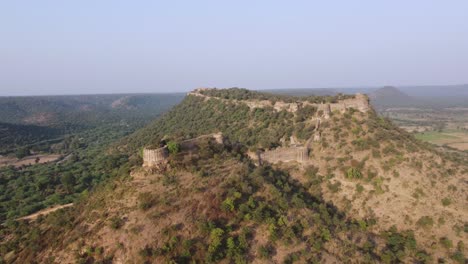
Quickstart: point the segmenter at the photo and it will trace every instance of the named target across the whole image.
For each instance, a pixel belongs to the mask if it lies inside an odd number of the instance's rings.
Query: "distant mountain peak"
[[[410,106],[415,104],[416,100],[410,96],[393,86],[385,86],[369,94],[370,99],[372,104],[378,109],[397,106]]]

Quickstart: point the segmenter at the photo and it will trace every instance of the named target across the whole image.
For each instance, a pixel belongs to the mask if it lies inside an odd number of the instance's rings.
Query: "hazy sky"
[[[468,0],[409,0],[275,1],[270,0],[228,1],[176,1],[149,1],[86,0],[74,1],[0,0],[0,95],[101,93],[124,92],[161,92],[184,91],[203,86],[229,87],[234,86],[256,89],[277,88],[344,87],[392,85],[448,84],[468,83]]]

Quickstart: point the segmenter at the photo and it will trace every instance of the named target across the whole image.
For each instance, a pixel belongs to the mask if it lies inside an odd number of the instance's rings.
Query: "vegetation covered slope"
[[[53,139],[61,135],[62,135],[62,131],[54,128],[45,127],[33,125],[23,125],[4,123],[0,123],[0,140],[2,149],[0,151],[2,153],[10,151],[18,146],[23,146],[33,142],[38,142]]]
[[[107,154],[109,144],[133,132],[178,102],[183,96],[179,94],[154,95],[100,95],[78,96],[16,97],[0,97],[0,119],[22,124],[0,123],[0,162],[0,179],[0,222],[18,218],[48,207],[73,201],[101,182],[123,172],[127,173],[129,164],[132,162],[125,153]],[[46,155],[52,153],[60,156],[59,160],[45,164],[39,164],[32,159],[32,165],[13,166],[11,161],[32,154]],[[45,111],[58,118],[41,125],[25,125],[22,117]],[[121,100],[117,105],[112,103]]]
[[[144,115],[159,113],[161,109],[167,108],[178,102],[183,98],[183,94],[116,94],[112,95],[81,95],[59,96],[39,96],[17,97],[0,97],[0,122],[20,124],[32,124],[56,127],[64,127],[67,125],[89,126],[94,124],[104,118],[111,120],[118,118],[127,117],[123,114]]]
[[[326,96],[322,97],[317,96],[299,97],[274,95],[257,92],[252,92],[245,89],[232,88],[224,90],[210,90],[202,92],[213,99],[208,100],[204,98],[195,96],[187,96],[182,103],[176,106],[172,111],[148,126],[136,132],[133,136],[126,139],[122,144],[131,152],[145,145],[157,145],[164,136],[169,136],[175,138],[185,137],[190,138],[197,135],[201,135],[220,131],[233,141],[238,141],[250,148],[256,147],[267,148],[278,146],[281,138],[287,136],[295,135],[301,139],[307,140],[311,136],[316,124],[308,122],[310,117],[317,114],[317,108],[309,106],[301,108],[295,113],[284,111],[275,111],[273,107],[257,108],[252,111],[247,105],[237,103],[241,100],[263,100],[291,102],[304,101],[315,103],[326,102],[335,102],[339,99],[353,97],[349,95]],[[227,100],[218,100],[218,98],[225,99]]]
[[[438,259],[463,263],[468,226],[466,222],[466,156],[444,156],[370,111],[365,113],[349,110],[343,113],[334,113],[320,125],[321,140],[310,145],[309,163],[303,166],[292,163],[255,167],[245,154],[247,149],[273,148],[281,144],[281,138],[293,136],[303,143],[309,141],[317,125],[313,118],[321,115],[317,109],[305,108],[293,113],[266,107],[252,109],[234,99],[220,100],[222,93],[211,99],[189,96],[179,105],[154,123],[129,137],[113,150],[137,156],[143,146],[157,144],[163,138],[176,140],[221,131],[233,144],[221,148],[207,142],[197,155],[174,155],[170,157],[170,170],[154,174],[134,168],[131,178],[123,177],[103,187],[81,201],[74,209],[51,214],[29,227],[22,224],[10,224],[3,232],[2,254],[8,254],[8,260],[48,260],[57,262],[134,261],[189,263],[192,259],[198,262],[272,262],[333,262],[432,262]],[[227,93],[241,93],[249,99],[249,91],[227,90]]]
[[[310,158],[312,167],[316,172],[316,179],[312,181],[317,187],[313,192],[323,196],[326,200],[345,210],[351,215],[363,219],[377,219],[382,231],[394,225],[403,230],[413,230],[422,243],[437,255],[443,255],[447,253],[440,241],[450,240],[453,245],[452,251],[458,242],[467,243],[466,238],[468,223],[466,178],[468,174],[468,160],[466,155],[456,153],[448,154],[436,152],[432,147],[417,140],[413,136],[398,128],[386,119],[379,117],[372,111],[365,113],[351,110],[343,114],[335,112],[329,120],[323,119],[320,129],[321,140],[311,145]],[[317,122],[310,122],[311,118],[320,114],[314,109],[300,109],[295,113],[264,108],[250,109],[245,105],[215,99],[226,98],[254,99],[259,97],[256,93],[249,97],[248,91],[228,90],[224,96],[222,89],[212,93],[213,98],[208,100],[192,96],[188,97],[168,115],[129,138],[129,146],[141,146],[152,142],[156,143],[160,138],[170,136],[175,138],[192,133],[197,135],[221,131],[231,140],[240,142],[249,148],[273,148],[280,145],[280,139],[294,136],[304,143],[311,138]],[[292,173],[296,178],[307,184],[312,184],[300,173]],[[239,92],[241,96],[231,95]]]
[[[21,223],[12,227],[22,239],[15,244],[13,240],[3,246],[4,253],[12,249],[7,261],[31,261],[65,263],[123,262],[128,263],[200,263],[229,262],[244,263],[257,261],[261,263],[282,262],[291,263],[298,261],[311,263],[392,261],[399,259],[424,261],[430,257],[418,247],[412,232],[397,232],[394,228],[378,235],[370,231],[376,222],[350,219],[331,204],[309,193],[306,186],[294,179],[285,171],[268,166],[256,167],[239,149],[220,146],[206,141],[198,155],[177,155],[170,157],[171,170],[161,173],[153,174],[140,170],[135,170],[130,177],[121,178],[97,190],[87,199],[82,200],[73,211],[58,212],[39,219],[31,231]]]

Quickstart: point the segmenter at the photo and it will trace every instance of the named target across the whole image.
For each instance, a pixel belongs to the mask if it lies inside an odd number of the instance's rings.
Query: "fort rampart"
[[[266,161],[270,163],[287,162],[295,161],[300,163],[304,163],[309,160],[308,153],[308,149],[305,147],[280,147],[278,148],[258,153],[258,158],[261,164]]]
[[[154,149],[144,148],[143,151],[143,167],[154,167],[162,163],[166,162],[169,156],[169,152],[167,146],[162,146],[164,147]],[[213,133],[215,134],[203,135],[192,139],[184,140],[179,142],[180,147],[180,151],[191,151],[196,149],[197,145],[200,141],[204,139],[208,139],[212,138],[216,143],[220,144],[224,144],[224,138],[222,133]]]
[[[215,97],[210,97],[200,92],[209,88],[199,88],[187,94],[191,95],[205,98],[207,100],[211,98],[217,99],[222,101],[240,103],[246,104],[250,109],[259,108],[271,107],[277,111],[281,111],[283,110],[294,113],[303,106],[309,105],[317,107],[318,110],[323,110],[325,118],[330,112],[337,111],[343,112],[347,109],[352,108],[362,112],[366,112],[370,110],[369,101],[367,96],[362,94],[355,94],[354,98],[342,99],[335,103],[325,103],[316,104],[305,101],[301,101],[290,103],[285,102],[281,101],[272,102],[268,100],[229,100],[221,98]]]

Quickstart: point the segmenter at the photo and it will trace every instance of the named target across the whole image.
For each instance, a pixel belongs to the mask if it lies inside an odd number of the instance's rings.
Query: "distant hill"
[[[162,109],[168,109],[182,100],[184,94],[115,94],[111,95],[84,95],[62,96],[41,96],[19,97],[0,97],[0,122],[20,124],[29,124],[61,128],[66,127],[91,127],[101,123],[110,121],[133,120],[144,117],[155,117],[158,112]]]
[[[183,99],[184,94],[117,94],[115,95],[90,95],[56,96],[5,97],[0,97],[0,153],[11,151],[18,147],[40,143],[44,141],[78,133],[97,128],[102,128],[109,125],[120,125],[135,129],[139,128],[152,120],[178,103]]]
[[[315,95],[323,96],[324,95],[348,94],[361,93],[370,95],[373,105],[379,108],[406,107],[438,108],[457,107],[468,107],[468,84],[460,85],[439,85],[417,86],[401,86],[393,87],[392,91],[384,92],[389,88],[393,86],[379,87],[370,87],[330,88],[301,88],[275,89],[263,90],[273,93],[288,95],[302,96]],[[382,91],[378,91],[384,88],[386,88]]]
[[[396,88],[391,86],[386,86],[376,90],[370,93],[369,97],[373,106],[377,108],[378,110],[391,107],[408,107],[415,106],[420,103],[416,99],[409,96],[403,92]]]
[[[410,96],[417,97],[468,97],[468,84],[462,84],[458,85],[437,85],[415,86],[399,86],[398,88],[402,91]]]

